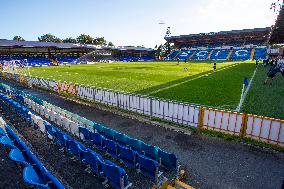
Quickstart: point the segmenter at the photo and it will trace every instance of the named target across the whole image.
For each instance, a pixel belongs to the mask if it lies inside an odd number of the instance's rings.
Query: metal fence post
[[[204,116],[205,108],[201,106],[200,108],[198,122],[198,130],[202,129],[203,125]]]
[[[246,136],[246,132],[248,119],[248,115],[247,114],[243,114],[242,119],[242,123],[240,131],[240,138],[242,138],[242,139]]]

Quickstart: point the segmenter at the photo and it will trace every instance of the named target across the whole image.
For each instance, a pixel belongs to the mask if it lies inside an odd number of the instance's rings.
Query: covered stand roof
[[[261,28],[247,29],[240,30],[224,31],[216,32],[204,33],[194,34],[175,36],[165,37],[165,39],[169,42],[188,42],[205,41],[209,41],[230,40],[235,39],[233,40],[243,39],[247,37],[251,39],[253,38],[257,39],[261,38],[262,39],[267,39],[270,30],[270,26],[265,28]]]
[[[277,19],[274,26],[272,28],[271,35],[270,33],[269,43],[272,44],[279,44],[284,43],[284,7],[283,5],[280,11]],[[283,2],[284,4],[284,1]]]
[[[63,43],[46,42],[32,41],[20,41],[14,40],[0,39],[0,47],[12,47],[10,48],[17,47],[35,47],[56,48],[63,49],[80,48],[84,48],[96,50],[97,49],[107,49],[111,50],[130,51],[154,51],[153,49],[149,48],[141,47],[127,46],[123,46],[113,47],[88,44],[83,44]]]
[[[0,47],[44,47],[49,48],[47,47],[54,48],[92,48],[96,49],[98,47],[94,45],[85,44],[81,44],[65,43],[44,42],[34,41],[20,41],[14,40],[0,39]]]

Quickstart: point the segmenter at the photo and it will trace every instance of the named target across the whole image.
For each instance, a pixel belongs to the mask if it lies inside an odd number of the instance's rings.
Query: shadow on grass
[[[148,95],[152,93],[154,93],[166,88],[174,86],[194,79],[199,78],[202,76],[207,75],[213,73],[213,71],[211,70],[209,71],[203,72],[193,75],[172,81],[155,86],[144,89],[137,91],[133,92],[136,93],[141,94]],[[227,66],[223,67],[217,71],[221,71],[223,70],[237,65],[235,64],[234,64]]]

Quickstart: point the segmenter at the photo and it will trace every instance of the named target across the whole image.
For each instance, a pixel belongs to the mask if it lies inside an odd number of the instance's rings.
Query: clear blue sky
[[[146,47],[153,47],[157,44],[161,43],[167,26],[170,26],[172,30],[172,35],[178,35],[195,33],[212,32],[226,30],[250,28],[271,26],[275,19],[275,14],[270,9],[270,5],[273,0],[0,0],[0,38],[5,39],[11,39],[16,35],[20,35],[26,40],[37,40],[37,37],[46,33],[50,33],[60,38],[75,37],[82,33],[88,34],[94,37],[104,36],[106,40],[111,41],[116,45],[143,45]],[[158,24],[162,20],[167,24],[163,25]]]

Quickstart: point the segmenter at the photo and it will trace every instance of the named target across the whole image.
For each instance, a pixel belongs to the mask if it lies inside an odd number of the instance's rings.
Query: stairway
[[[193,51],[195,52],[187,59],[190,60],[191,60],[194,55],[195,55],[197,51]]]
[[[254,56],[255,52],[255,48],[253,48],[250,55],[250,60],[252,60]]]
[[[212,50],[211,51],[206,59],[206,60],[210,60],[210,57],[214,51],[214,49]]]
[[[50,57],[50,61],[51,61],[53,65],[59,65],[57,61],[55,59],[51,58]]]
[[[227,57],[226,58],[227,62],[229,60],[231,55],[232,55],[233,51],[233,49],[231,49]]]
[[[178,52],[177,55],[172,59],[174,60],[178,57],[179,53],[180,55],[182,51]]]

